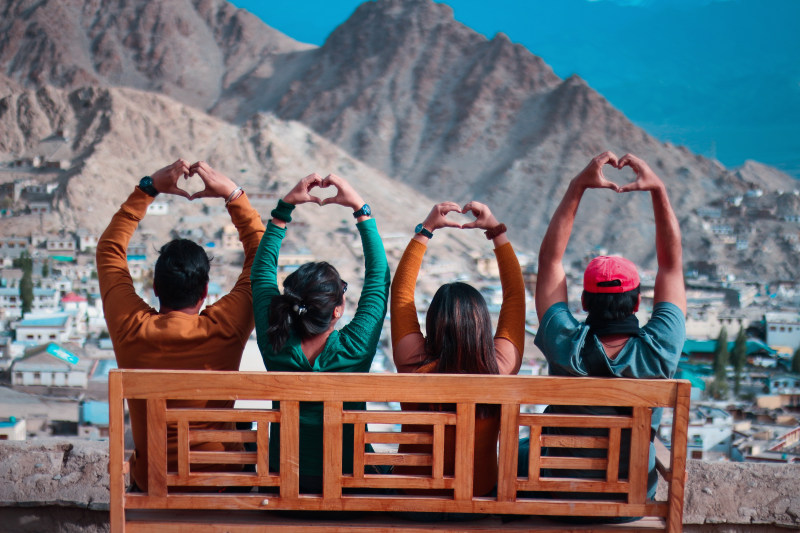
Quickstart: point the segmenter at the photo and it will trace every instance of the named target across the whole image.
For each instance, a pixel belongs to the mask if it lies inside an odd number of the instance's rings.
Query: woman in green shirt
[[[332,174],[323,179],[316,173],[304,178],[278,203],[260,243],[251,272],[255,324],[258,345],[267,371],[316,372],[368,372],[375,354],[387,309],[390,275],[383,245],[369,207],[347,181]],[[351,208],[361,237],[364,254],[365,278],[354,318],[340,330],[334,329],[345,308],[344,296],[347,286],[333,266],[325,262],[307,263],[286,278],[282,294],[277,283],[277,269],[279,250],[295,205],[309,202],[321,205],[336,204]],[[322,403],[301,403],[300,414],[300,487],[302,492],[322,492]],[[280,449],[279,424],[271,424],[269,454],[270,471],[278,471]],[[353,427],[345,426],[342,464],[344,473],[352,473],[353,455]],[[337,188],[337,195],[323,200],[309,193],[313,188],[330,186]],[[365,409],[365,403],[345,404],[347,409]]]

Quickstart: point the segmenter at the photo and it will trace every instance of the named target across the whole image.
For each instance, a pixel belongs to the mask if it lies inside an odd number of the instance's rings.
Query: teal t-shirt
[[[578,322],[569,311],[566,303],[560,302],[550,307],[541,321],[535,339],[535,344],[543,353],[548,362],[550,376],[584,376],[638,378],[672,378],[675,374],[686,336],[684,315],[676,305],[668,302],[657,303],[647,324],[641,328],[638,336],[631,337],[613,360],[608,358],[600,341],[589,333],[589,326],[583,322]],[[549,406],[547,412],[578,414],[619,414],[618,408],[583,406]],[[655,458],[655,447],[650,443],[648,497],[654,496],[656,487]],[[653,435],[657,432],[662,413],[662,408],[655,408],[652,413],[651,423]],[[620,463],[620,475],[627,477],[627,450],[629,446],[623,444]],[[583,449],[564,451],[559,448],[559,453],[586,457],[596,452]],[[590,429],[580,434],[592,434]],[[571,434],[579,434],[572,429]]]

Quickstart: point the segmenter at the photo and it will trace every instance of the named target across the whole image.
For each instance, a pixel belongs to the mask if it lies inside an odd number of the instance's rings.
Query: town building
[[[795,312],[769,312],[765,313],[766,334],[766,342],[772,347],[789,347],[792,351],[800,347],[800,313]]]
[[[12,386],[34,386],[84,388],[87,386],[91,362],[86,359],[82,359],[55,343],[48,343],[27,350],[24,356],[12,364],[11,369]]]

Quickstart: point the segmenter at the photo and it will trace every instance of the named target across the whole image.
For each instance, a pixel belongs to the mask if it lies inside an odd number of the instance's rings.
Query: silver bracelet
[[[243,191],[242,187],[236,187],[230,194],[227,198],[225,204],[226,206],[231,202],[240,196]],[[237,193],[241,193],[238,196]]]

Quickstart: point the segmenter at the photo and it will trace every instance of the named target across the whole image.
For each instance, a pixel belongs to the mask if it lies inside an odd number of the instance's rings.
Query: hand
[[[319,205],[323,205],[321,199],[315,196],[311,195],[309,191],[315,187],[323,187],[322,183],[323,181],[320,175],[313,173],[301,179],[288,194],[282,200],[293,205],[297,205],[305,203],[315,203]]]
[[[618,169],[617,158],[612,152],[608,151],[593,158],[587,166],[573,179],[576,183],[585,189],[606,188],[619,192],[619,186],[613,182],[606,179],[603,173],[603,166],[607,164]]]
[[[621,169],[627,165],[635,172],[636,176],[635,181],[618,189],[620,193],[635,191],[650,191],[663,188],[663,183],[659,177],[652,171],[647,163],[641,159],[631,154],[627,154],[619,160],[617,167]]]
[[[454,202],[447,201],[435,205],[423,222],[423,226],[431,232],[444,227],[462,228],[461,224],[447,219],[446,215],[451,212],[456,212],[461,213],[461,207]]]
[[[159,193],[172,194],[191,199],[188,193],[177,186],[177,182],[182,176],[187,179],[190,174],[190,168],[188,162],[182,159],[179,159],[172,164],[157,171],[151,175],[153,181],[153,185]]]
[[[461,211],[461,213],[466,214],[471,213],[476,217],[475,221],[464,224],[461,227],[465,229],[474,228],[478,228],[486,230],[496,227],[499,223],[486,205],[475,201],[471,201],[465,205]]]
[[[199,198],[213,197],[226,198],[236,189],[235,183],[223,174],[217,171],[202,160],[191,165],[189,175],[198,175],[205,185],[204,189],[193,194],[189,199],[192,200]]]
[[[338,190],[335,196],[323,199],[321,205],[327,205],[333,203],[352,208],[355,211],[361,208],[365,203],[360,194],[344,179],[334,174],[330,174],[322,180],[321,187],[325,188],[333,185]]]

